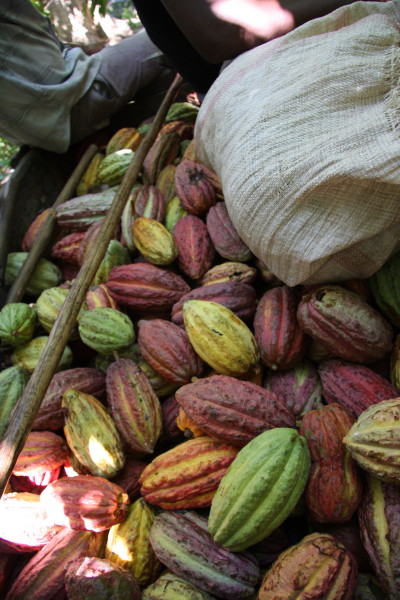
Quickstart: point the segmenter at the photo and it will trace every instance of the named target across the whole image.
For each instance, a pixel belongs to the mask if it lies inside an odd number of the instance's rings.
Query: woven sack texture
[[[228,212],[239,234],[253,252],[287,285],[342,281],[347,279],[370,277],[400,246],[400,99],[399,95],[400,59],[400,0],[386,2],[356,2],[310,22],[283,36],[243,54],[230,63],[209,90],[199,112],[195,129],[196,151],[200,160],[215,170],[221,180]]]

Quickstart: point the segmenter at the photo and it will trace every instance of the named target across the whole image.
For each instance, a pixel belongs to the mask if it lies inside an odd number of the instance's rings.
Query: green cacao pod
[[[29,379],[29,374],[27,370],[17,365],[6,368],[0,372],[0,440],[3,437],[6,430],[13,410],[19,398],[23,392]]]
[[[107,539],[105,554],[106,559],[131,573],[141,586],[148,585],[153,582],[160,572],[161,564],[154,552],[149,540],[149,532],[155,517],[153,510],[141,497],[129,506],[127,516],[122,522],[111,527]]]
[[[358,464],[369,473],[385,481],[400,485],[400,430],[399,426],[400,414],[400,397],[382,401],[377,404],[372,405],[361,414],[343,439],[345,445]]]
[[[400,327],[400,252],[398,252],[387,260],[384,264],[373,276],[369,278],[369,287],[376,303],[382,314],[394,325]]]
[[[76,457],[94,475],[108,479],[113,477],[121,470],[125,463],[125,455],[121,438],[114,422],[101,402],[92,396],[70,388],[65,392],[62,402],[62,407],[65,411],[65,418],[64,433],[69,446]]]
[[[56,287],[62,282],[62,275],[60,269],[50,261],[44,258],[41,258],[29,280],[26,290],[27,294],[37,297],[46,289],[50,287]],[[12,285],[22,267],[28,255],[28,252],[14,252],[8,254],[7,259],[5,277],[5,281],[7,285]]]
[[[128,316],[116,309],[107,307],[98,307],[84,313],[80,319],[78,328],[81,339],[85,344],[96,351],[100,354],[108,355],[115,351],[126,348],[135,342],[135,334],[133,324],[131,320]]]
[[[18,347],[14,351],[11,356],[12,363],[26,369],[29,373],[33,372],[37,365],[48,342],[48,336],[39,336],[34,338],[28,343]],[[71,348],[67,345],[64,350],[58,365],[57,372],[68,368],[72,365],[73,355]]]
[[[186,600],[212,600],[212,597],[206,592],[198,588],[188,581],[168,571],[163,574],[151,585],[145,588],[142,593],[142,600],[176,600],[179,598],[183,598]]]
[[[265,538],[280,525],[291,513],[303,492],[310,472],[311,462],[306,440],[293,428],[274,428],[260,434],[241,449],[221,481],[212,502],[209,520],[209,530],[215,541],[232,551],[240,551]]]
[[[100,163],[98,168],[97,177],[100,182],[108,185],[111,187],[120,184],[134,156],[134,152],[130,149],[121,149],[106,155]]]
[[[179,220],[181,218],[190,214],[184,209],[180,200],[176,195],[170,201],[166,207],[164,222],[165,226],[170,233],[172,233],[176,224]]]
[[[15,347],[28,343],[33,337],[37,323],[35,310],[29,305],[22,302],[17,302],[4,305],[0,312],[0,339],[3,344]]]

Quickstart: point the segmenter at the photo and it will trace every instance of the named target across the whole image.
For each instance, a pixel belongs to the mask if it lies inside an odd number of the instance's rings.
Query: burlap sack
[[[195,132],[197,156],[220,175],[229,214],[240,235],[257,257],[263,260],[276,275],[287,284],[331,282],[371,276],[400,245],[400,108],[399,87],[400,65],[400,0],[386,2],[357,2],[304,25],[283,37],[263,45],[238,57],[225,69],[209,91],[199,112]]]

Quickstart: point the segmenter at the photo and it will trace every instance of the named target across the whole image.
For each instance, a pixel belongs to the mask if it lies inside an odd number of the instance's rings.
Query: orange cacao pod
[[[140,477],[141,493],[145,500],[167,510],[174,510],[184,508],[197,508],[209,506],[221,479],[237,454],[237,449],[225,443],[213,439],[207,436],[203,436],[182,443],[171,450],[159,455],[145,468]]]

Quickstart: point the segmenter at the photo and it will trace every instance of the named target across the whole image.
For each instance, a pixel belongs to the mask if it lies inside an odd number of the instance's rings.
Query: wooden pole
[[[87,167],[98,149],[97,145],[90,145],[87,149],[77,165],[49,211],[46,219],[41,226],[39,234],[22,267],[12,285],[6,299],[6,304],[10,303],[19,302],[23,296],[25,292],[30,279],[41,258],[47,249],[54,231],[56,223],[56,208],[63,202],[71,198],[75,192],[77,186]]]
[[[164,121],[169,108],[181,86],[182,79],[178,74],[168,90],[160,106],[150,129],[139,146],[117,191],[109,211],[101,227],[98,237],[98,242],[91,250],[72,285],[56,321],[49,335],[49,339],[36,367],[25,389],[16,406],[5,434],[0,443],[0,495],[2,495],[20,452],[24,445],[52,377],[56,370],[64,350],[68,342],[78,314],[94,276],[101,262],[120,219],[129,194],[140,172],[143,162],[155,139]]]

